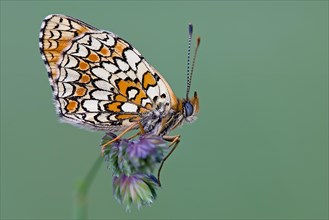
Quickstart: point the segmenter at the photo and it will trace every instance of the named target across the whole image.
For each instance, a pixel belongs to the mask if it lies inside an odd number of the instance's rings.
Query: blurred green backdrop
[[[182,143],[165,166],[162,178],[162,186],[156,204],[128,214],[112,197],[111,175],[103,165],[90,191],[89,205],[89,218],[162,218],[207,218],[226,219],[230,218],[287,219],[328,219],[328,1],[163,1],[159,2],[147,1],[1,1],[1,219],[30,218],[72,218],[74,207],[73,200],[76,187],[100,152],[97,147],[103,134],[99,132],[91,132],[57,122],[46,71],[40,56],[38,46],[38,33],[43,18],[49,14],[59,13],[73,16],[102,29],[110,30],[132,43],[165,77],[179,97],[184,97],[186,74],[187,23],[193,22],[196,34],[201,36],[202,40],[191,90],[199,91],[201,110],[198,121],[174,131],[182,135]]]

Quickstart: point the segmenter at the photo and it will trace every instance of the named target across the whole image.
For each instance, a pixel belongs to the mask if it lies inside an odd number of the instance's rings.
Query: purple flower
[[[164,140],[159,136],[152,134],[145,134],[134,140],[122,139],[115,142],[110,146],[109,150],[105,151],[105,158],[108,163],[108,167],[112,167],[114,175],[118,175],[122,174],[130,175],[134,173],[143,173],[150,174],[154,170],[158,163],[162,161],[164,154],[168,148]],[[106,135],[103,139],[107,141],[113,139],[114,137],[110,137]]]
[[[109,168],[111,167],[113,172],[113,194],[118,202],[126,206],[126,210],[130,210],[132,205],[135,204],[139,208],[144,205],[149,205],[156,199],[156,191],[158,187],[158,180],[151,174],[157,165],[161,162],[164,157],[164,155],[168,148],[162,137],[152,134],[145,134],[134,140],[120,139],[113,143],[104,150],[104,156]],[[103,138],[102,145],[115,138],[116,136],[107,133]]]
[[[125,206],[127,211],[130,211],[132,205],[135,204],[139,210],[139,208],[144,205],[151,205],[156,198],[156,190],[158,186],[157,181],[155,177],[151,175],[135,174],[128,176],[122,173],[121,175],[113,177],[113,192],[114,196],[117,201]]]
[[[139,140],[134,141],[130,142],[130,143],[127,149],[128,157],[129,155],[130,159],[136,158],[143,159],[147,158],[149,156],[155,156],[158,154],[162,154],[165,149],[166,145],[162,137],[156,135],[150,134],[147,134],[140,136]]]

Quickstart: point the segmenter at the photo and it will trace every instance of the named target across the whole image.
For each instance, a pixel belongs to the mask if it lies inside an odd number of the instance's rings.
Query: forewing
[[[59,71],[58,70],[57,64],[61,57],[63,50],[69,46],[70,46],[72,39],[88,31],[97,30],[97,29],[83,22],[64,15],[48,15],[44,20],[42,24],[39,36],[39,45],[41,54],[46,66],[49,76],[50,83],[53,87],[54,80],[58,78]]]
[[[127,42],[110,32],[99,30],[74,18],[61,15],[51,15],[45,19],[40,32],[40,49],[49,73],[49,77],[52,87],[57,110],[61,118],[69,122],[91,128],[102,130],[119,131],[139,120],[146,113],[153,110],[159,105],[163,104],[170,107],[170,90],[167,84],[145,60],[138,51]]]

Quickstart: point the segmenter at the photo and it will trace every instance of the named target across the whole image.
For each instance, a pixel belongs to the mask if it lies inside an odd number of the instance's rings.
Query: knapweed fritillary
[[[134,129],[140,129],[140,133],[151,133],[160,136],[165,140],[171,142],[172,149],[163,160],[163,163],[175,148],[180,140],[180,136],[167,136],[170,131],[180,125],[185,121],[190,122],[194,120],[196,114],[199,110],[199,101],[196,91],[193,97],[188,98],[194,64],[190,72],[190,50],[192,34],[192,24],[189,25],[189,38],[187,84],[186,98],[178,99],[163,76],[145,60],[143,56],[128,42],[111,32],[105,30],[101,30],[79,20],[65,15],[55,14],[46,17],[42,24],[39,37],[39,44],[41,55],[47,69],[57,112],[59,116],[63,121],[86,128],[118,133],[117,138],[105,144],[103,148],[122,137],[128,131]],[[200,41],[199,37],[195,55]],[[193,65],[195,60],[194,56]]]

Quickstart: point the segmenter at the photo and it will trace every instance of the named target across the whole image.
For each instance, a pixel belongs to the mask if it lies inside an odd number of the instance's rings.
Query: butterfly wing
[[[64,121],[98,130],[119,131],[140,120],[146,112],[153,111],[160,102],[168,107],[168,112],[175,99],[173,93],[168,84],[145,60],[139,52],[123,39],[108,31],[100,30],[74,18],[62,15],[49,15],[43,22],[40,33],[40,50],[48,72],[58,114]]]

